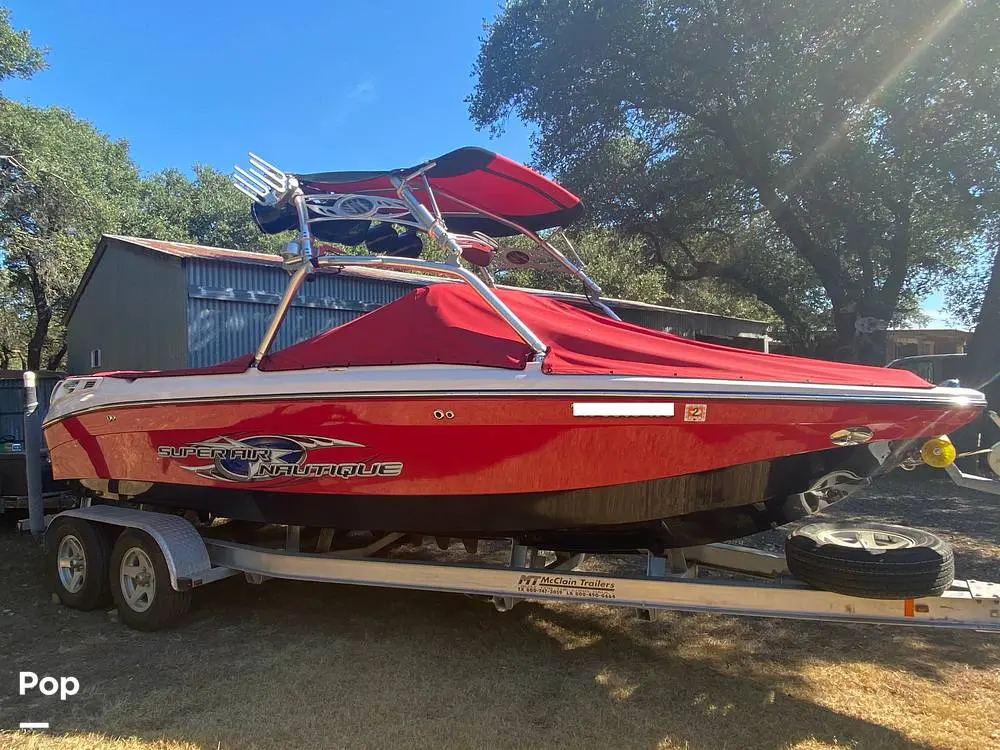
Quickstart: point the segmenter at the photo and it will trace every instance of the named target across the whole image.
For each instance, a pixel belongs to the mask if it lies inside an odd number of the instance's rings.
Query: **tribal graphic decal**
[[[324,437],[294,435],[290,436],[267,435],[247,437],[238,439],[222,436],[181,446],[159,446],[156,454],[162,458],[183,459],[211,459],[210,463],[181,467],[202,477],[229,482],[252,482],[284,478],[301,479],[328,477],[347,479],[358,477],[392,477],[401,475],[403,466],[401,462],[375,462],[315,463],[308,460],[310,450],[330,448],[366,448],[363,444]]]

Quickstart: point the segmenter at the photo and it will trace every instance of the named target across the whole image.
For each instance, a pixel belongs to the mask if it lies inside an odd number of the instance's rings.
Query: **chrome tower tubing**
[[[583,271],[584,262],[567,235],[564,228],[559,228],[556,233],[560,236],[570,250],[576,260],[579,268]]]
[[[296,209],[299,225],[301,244],[299,251],[304,260],[315,259],[315,255],[316,251],[313,246],[310,228],[309,209],[306,201],[306,197],[300,188],[296,187],[292,199],[294,205]]]
[[[332,266],[336,267],[369,266],[393,269],[431,271],[459,279],[469,284],[533,351],[536,358],[543,357],[548,348],[536,334],[474,273],[458,265],[416,259],[400,258],[385,256],[328,256],[320,256],[317,263],[320,267]]]
[[[598,299],[591,297],[590,292],[599,297],[603,294],[603,290],[581,269],[576,266],[560,251],[533,231],[500,215],[491,212],[465,200],[439,189],[440,194],[485,216],[513,228],[531,239],[559,262],[567,271],[581,280],[588,291],[587,297],[593,304],[614,320],[622,320],[619,316],[606,305]]]
[[[488,287],[493,288],[496,286],[495,281],[492,275],[487,267],[479,267],[477,271],[483,281]]]
[[[613,320],[620,321],[622,320],[620,316],[597,296],[591,296],[592,290],[587,289],[586,292],[586,296],[589,302],[600,310]]]
[[[256,367],[267,354],[294,298],[305,279],[309,276],[313,269],[307,260],[299,266],[290,279],[284,293],[250,364],[251,367]]]
[[[600,299],[600,290],[594,290],[587,286],[584,291],[589,302],[613,319],[621,321],[621,317]],[[557,232],[571,252],[578,264],[578,269],[580,273],[586,275],[586,272],[583,270],[584,262],[566,233],[564,228],[560,228]]]
[[[450,254],[449,263],[457,266],[462,253],[462,249],[455,239],[451,236],[443,221],[435,217],[416,197],[404,178],[394,175],[390,175],[390,179],[400,197],[410,209],[414,218],[418,220],[431,238]]]
[[[420,175],[424,189],[427,193],[433,211],[433,215],[439,220],[443,220],[442,215],[438,206],[435,196],[425,172]]]
[[[303,282],[313,271],[312,264],[316,257],[316,250],[313,245],[309,223],[309,213],[305,195],[295,182],[292,192],[291,198],[297,214],[299,225],[299,254],[298,267],[290,278],[284,293],[255,353],[250,364],[251,367],[256,367],[268,353],[279,329],[295,296],[298,292]],[[293,259],[295,255],[288,255],[286,259]]]

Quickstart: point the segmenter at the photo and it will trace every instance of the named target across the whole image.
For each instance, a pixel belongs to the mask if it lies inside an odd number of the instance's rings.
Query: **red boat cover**
[[[554,375],[612,374],[901,387],[932,387],[925,380],[906,370],[855,365],[750,351],[690,340],[619,321],[551,299],[520,291],[497,290],[497,294],[550,348],[543,362],[543,371]],[[532,352],[472,288],[464,284],[440,283],[424,287],[355,320],[280,351],[264,359],[259,368],[270,371],[330,367],[446,363],[522,369]]]

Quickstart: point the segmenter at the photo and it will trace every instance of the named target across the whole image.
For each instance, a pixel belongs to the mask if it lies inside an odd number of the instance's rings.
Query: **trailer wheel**
[[[89,611],[109,603],[111,598],[107,571],[110,557],[110,545],[108,537],[103,528],[87,520],[70,516],[60,516],[53,521],[46,535],[46,563],[56,594],[64,605],[78,610]]]
[[[180,591],[173,590],[167,565],[160,547],[147,533],[134,529],[128,529],[119,536],[112,552],[109,574],[111,589],[121,620],[131,627],[140,630],[152,631],[169,627],[182,617],[190,606],[191,594],[190,590]]]
[[[926,531],[897,525],[858,523],[816,523],[805,524],[791,533],[786,541],[786,558],[789,570],[794,576],[819,589],[854,596],[879,599],[905,599],[939,595],[949,588],[954,578],[954,559],[951,547],[940,538]]]

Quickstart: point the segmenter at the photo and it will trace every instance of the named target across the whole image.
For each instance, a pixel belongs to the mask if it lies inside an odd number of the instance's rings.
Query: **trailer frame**
[[[303,552],[299,547],[301,527],[286,526],[285,541],[278,546],[259,546],[209,537],[181,516],[150,510],[109,505],[91,505],[66,511],[49,519],[71,517],[102,526],[143,531],[153,539],[166,564],[171,589],[182,593],[237,574],[256,585],[272,578],[442,592],[480,596],[490,599],[498,611],[507,611],[522,601],[565,602],[629,607],[648,617],[658,610],[666,610],[849,623],[863,623],[965,629],[1000,633],[1000,584],[958,579],[941,596],[896,600],[853,597],[814,589],[790,577],[783,555],[731,544],[714,544],[669,551],[667,555],[646,554],[644,575],[614,575],[577,569],[584,556],[564,553],[551,563],[544,551],[511,541],[506,564],[478,564],[372,558],[404,535],[388,534],[364,547],[340,552]]]

